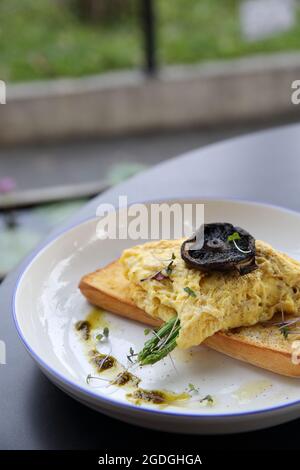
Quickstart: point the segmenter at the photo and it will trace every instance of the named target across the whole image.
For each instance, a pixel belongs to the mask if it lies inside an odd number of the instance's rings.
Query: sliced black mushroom
[[[186,264],[192,268],[204,271],[231,271],[236,270],[242,275],[247,274],[258,268],[255,261],[256,250],[254,237],[245,230],[228,223],[212,223],[202,225],[196,233],[191,238],[184,241],[181,247],[181,255]]]

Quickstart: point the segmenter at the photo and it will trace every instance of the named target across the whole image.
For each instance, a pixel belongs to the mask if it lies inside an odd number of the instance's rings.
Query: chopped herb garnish
[[[208,402],[207,403],[208,406],[212,406],[214,404],[214,400],[212,396],[210,395],[208,395],[206,396],[200,400],[200,403]]]
[[[229,242],[234,241],[242,239],[241,238],[238,232],[233,232],[232,234],[227,237],[227,241]]]
[[[96,338],[99,342],[100,341],[103,339],[103,334],[99,333],[100,334],[97,334]]]
[[[196,293],[190,288],[188,287],[186,287],[183,289],[189,296],[196,297]]]
[[[151,329],[150,328],[146,328],[145,330],[144,328],[144,334],[147,335],[151,332]]]

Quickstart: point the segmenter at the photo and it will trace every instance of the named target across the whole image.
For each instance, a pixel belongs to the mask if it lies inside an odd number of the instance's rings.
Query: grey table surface
[[[95,198],[62,227],[57,228],[56,233],[95,214],[99,202],[117,203],[119,194],[127,195],[129,202],[148,199],[193,197],[236,198],[271,203],[300,211],[300,125],[291,125],[218,143],[162,163],[134,177]],[[8,364],[0,366],[0,449],[137,449],[146,450],[152,448],[172,449],[179,436],[140,428],[120,422],[90,410],[64,394],[46,379],[26,352],[17,335],[12,318],[12,297],[17,278],[25,264],[25,261],[7,277],[0,289],[0,339],[6,342]],[[298,445],[298,420],[269,430],[224,437],[216,436],[180,436],[181,450],[196,447],[204,449],[248,449],[273,448],[296,449]]]

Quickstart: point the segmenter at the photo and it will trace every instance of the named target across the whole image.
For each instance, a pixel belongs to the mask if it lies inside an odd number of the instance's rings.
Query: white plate
[[[182,393],[190,382],[199,388],[199,394],[187,403],[162,409],[155,405],[137,406],[129,403],[123,388],[107,387],[105,382],[97,382],[87,385],[86,376],[93,371],[85,353],[84,346],[74,328],[74,324],[85,317],[91,308],[80,293],[77,287],[81,276],[102,266],[117,258],[122,250],[135,242],[112,240],[99,240],[96,236],[96,219],[92,219],[62,234],[34,255],[19,279],[14,296],[14,315],[17,328],[21,338],[33,358],[50,379],[68,394],[96,410],[131,423],[163,430],[196,433],[219,433],[236,432],[257,429],[284,422],[300,416],[300,382],[296,379],[285,378],[242,363],[203,347],[194,348],[192,353],[175,351],[173,357],[176,363],[176,371],[168,357],[164,362],[135,372],[142,378],[142,388],[165,389]],[[227,221],[249,230],[255,237],[266,241],[300,260],[300,215],[280,208],[258,204],[233,201],[220,201],[204,200],[205,208],[205,222]],[[107,313],[113,355],[126,365],[126,356],[131,346],[137,352],[145,341],[144,326]],[[217,400],[213,407],[199,406],[199,399],[209,394]]]

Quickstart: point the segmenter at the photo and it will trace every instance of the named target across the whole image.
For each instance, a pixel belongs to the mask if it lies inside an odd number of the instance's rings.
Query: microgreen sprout
[[[291,335],[300,335],[300,329],[297,324],[300,323],[300,317],[293,317],[289,319],[285,319],[285,316],[283,311],[281,308],[281,315],[282,319],[278,322],[279,321],[269,320],[262,323],[266,326],[272,326],[277,327],[279,331],[283,336],[286,341],[290,336]]]
[[[207,402],[205,403],[209,406],[212,406],[214,404],[214,400],[212,396],[211,395],[207,395],[199,401],[201,402],[199,403],[203,403]]]
[[[199,393],[199,389],[197,387],[196,388],[194,384],[190,383],[188,385],[188,391],[191,393],[195,393],[195,394]]]
[[[106,382],[111,382],[109,381],[111,380],[107,379],[101,377],[93,376],[90,374],[88,374],[86,378],[86,382],[89,386],[92,379],[93,380],[98,380]]]
[[[251,253],[251,250],[247,250],[247,251],[242,249],[237,245],[236,240],[241,240],[241,238],[238,232],[234,232],[226,238],[228,242],[233,242],[236,249],[242,253],[247,254]]]
[[[96,335],[96,340],[98,341],[102,341],[103,339],[107,339],[109,335],[109,328],[107,327],[106,326],[103,330],[103,332]]]
[[[299,327],[298,329],[296,324],[300,322],[300,317],[293,317],[289,319],[285,319],[284,313],[281,309],[282,321],[278,322],[270,321],[265,322],[266,325],[276,326],[285,339],[288,339],[289,335],[299,334]]]
[[[130,346],[129,354],[127,356],[128,361],[132,363],[133,363],[135,362],[131,359],[134,357],[138,356],[138,354],[134,352],[133,348],[131,347]]]
[[[166,268],[166,272],[167,276],[170,276],[172,273],[174,267],[173,265],[174,261],[172,260],[168,265]]]
[[[151,275],[145,278],[141,279],[141,283],[142,282],[149,280],[155,280],[160,282],[166,280],[170,280],[169,276],[164,274],[163,273],[162,271],[158,271],[153,275]]]
[[[154,274],[140,280],[143,282],[149,280],[155,280],[160,282],[166,280],[172,281],[170,277],[175,266],[174,265],[174,260],[177,258],[173,252],[171,257],[168,261],[169,261],[168,265],[166,266],[162,269],[158,271]]]
[[[286,325],[280,328],[281,335],[282,334],[284,338],[284,339],[288,339],[289,333],[290,335],[289,327]]]
[[[233,232],[232,234],[227,237],[227,241],[229,242],[234,241],[242,239],[241,238],[238,232]]]
[[[250,254],[251,252],[251,250],[244,250],[239,247],[235,241],[233,241],[234,244],[237,250],[244,254]]]

